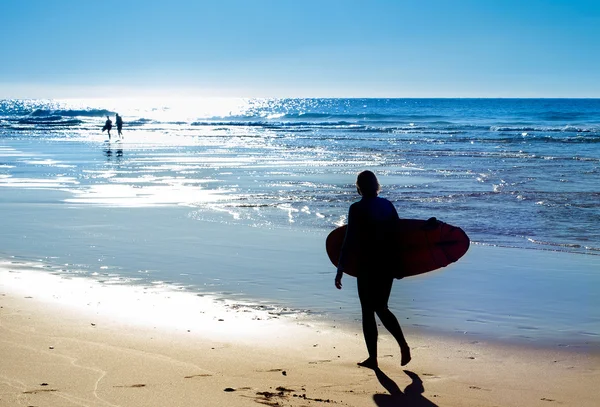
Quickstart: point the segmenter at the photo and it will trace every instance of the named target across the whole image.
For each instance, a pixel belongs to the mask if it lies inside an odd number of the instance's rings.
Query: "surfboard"
[[[435,218],[431,218],[427,220],[409,219],[401,219],[398,223],[398,231],[395,244],[397,248],[397,267],[393,271],[394,278],[400,278],[418,275],[445,267],[459,260],[469,249],[470,241],[466,233],[460,228],[440,221]],[[331,262],[337,267],[347,227],[346,225],[334,229],[326,238],[326,251]],[[344,272],[352,276],[356,276],[357,270],[357,258],[350,252],[348,262]]]

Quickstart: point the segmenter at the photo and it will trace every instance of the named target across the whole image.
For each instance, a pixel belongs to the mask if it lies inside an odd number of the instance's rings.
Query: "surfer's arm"
[[[343,271],[341,271],[338,267],[338,270],[335,279],[335,284],[336,288],[340,289],[342,288],[342,284],[341,282],[343,275]]]
[[[342,245],[342,249],[340,253],[340,257],[338,262],[337,271],[335,279],[335,287],[338,289],[342,289],[342,282],[341,282],[343,275],[344,271],[344,263],[347,256],[344,255],[347,245],[348,230],[347,228],[343,243]]]
[[[356,224],[355,226],[356,218],[356,208],[351,204],[348,215],[348,224],[338,263],[338,273],[343,273],[343,272],[348,260],[348,253],[353,249],[356,238]]]

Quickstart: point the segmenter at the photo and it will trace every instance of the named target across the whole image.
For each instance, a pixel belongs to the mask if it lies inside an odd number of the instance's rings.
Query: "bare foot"
[[[369,358],[362,362],[358,362],[357,365],[363,367],[369,368],[374,370],[378,368],[378,364],[376,359],[374,358]]]
[[[406,365],[411,361],[411,357],[410,348],[407,346],[401,348],[401,356],[402,354],[401,361],[401,366],[405,366]]]

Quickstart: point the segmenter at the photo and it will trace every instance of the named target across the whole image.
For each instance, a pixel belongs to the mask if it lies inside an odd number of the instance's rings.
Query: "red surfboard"
[[[430,218],[429,220],[401,219],[398,224],[399,229],[397,237],[397,259],[398,269],[394,271],[394,277],[399,278],[417,275],[442,268],[460,259],[468,250],[470,243],[468,236],[461,228]],[[332,231],[326,239],[326,248],[330,261],[337,267],[338,262],[347,227],[345,224]],[[350,257],[345,272],[352,276],[356,276],[356,259],[349,253]]]

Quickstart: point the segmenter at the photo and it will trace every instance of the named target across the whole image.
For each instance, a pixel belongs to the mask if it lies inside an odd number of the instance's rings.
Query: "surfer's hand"
[[[341,280],[343,276],[343,272],[342,271],[338,269],[335,279],[335,285],[337,289],[342,289],[342,285]]]

